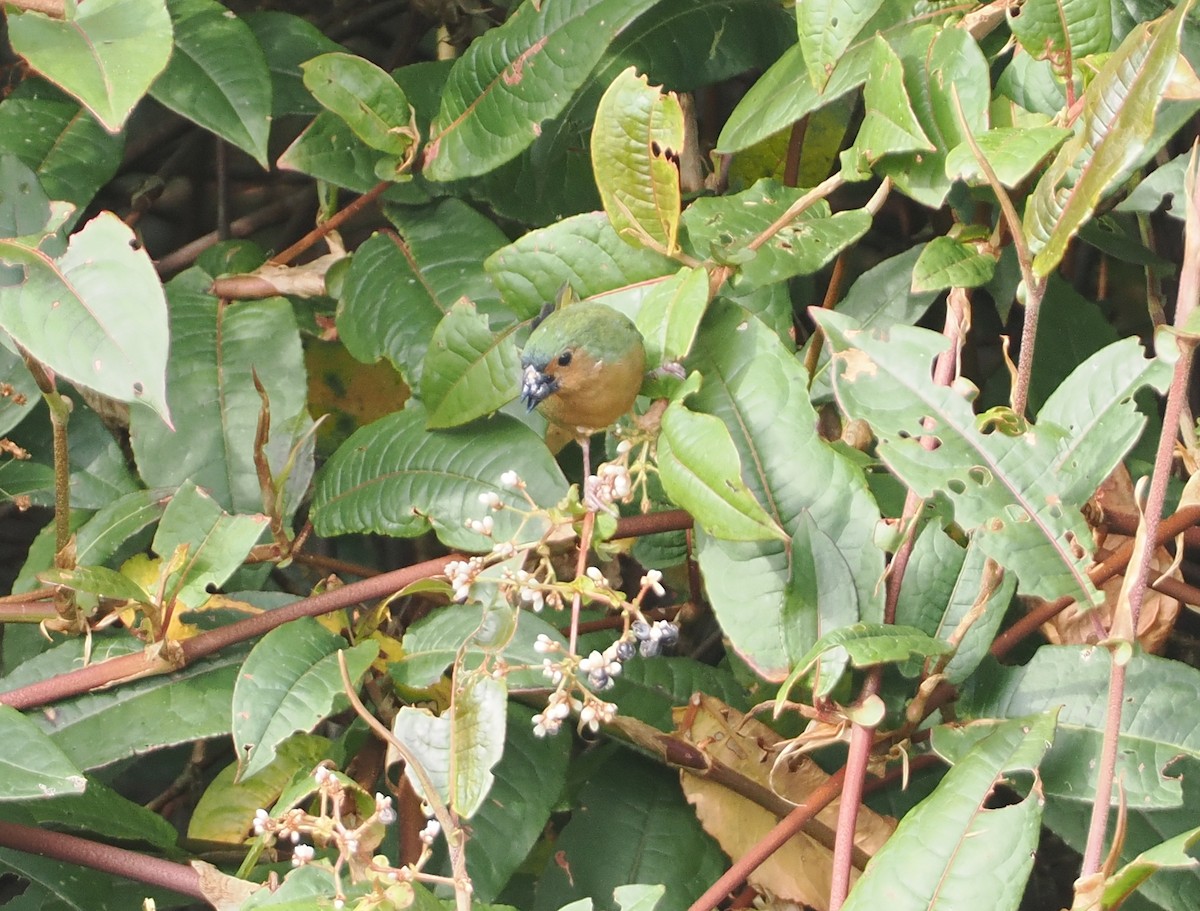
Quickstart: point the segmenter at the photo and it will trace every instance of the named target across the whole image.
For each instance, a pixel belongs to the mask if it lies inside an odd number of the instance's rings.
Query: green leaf
[[[85,790],[86,781],[82,773],[50,738],[31,721],[10,706],[0,706],[0,773],[0,802],[38,798],[45,799],[61,794],[80,794]]]
[[[22,358],[0,344],[0,383],[6,384],[13,391],[0,398],[0,434],[5,434],[21,423],[40,402],[40,392]]]
[[[881,0],[807,0],[796,5],[796,15],[800,47],[811,84],[818,92],[824,88],[836,66],[859,31],[875,14],[882,4]]]
[[[101,566],[79,566],[72,570],[54,568],[38,574],[40,579],[50,585],[59,586],[79,592],[91,593],[113,599],[121,599],[148,604],[153,600],[143,587],[126,575]]]
[[[840,57],[822,91],[817,91],[808,75],[808,67],[800,43],[791,47],[754,84],[731,113],[717,141],[717,150],[724,153],[741,151],[784,129],[818,109],[831,104],[862,86],[871,70],[876,34],[888,40],[907,33],[929,22],[929,11],[921,7],[903,3],[883,3],[874,18],[860,31],[861,39],[851,43]]]
[[[177,487],[188,480],[205,489],[227,512],[253,514],[263,510],[263,500],[253,459],[256,428],[263,403],[253,384],[256,373],[270,399],[271,419],[268,461],[276,477],[281,474],[293,441],[305,433],[296,422],[304,407],[306,382],[299,335],[290,303],[281,298],[242,302],[227,308],[207,292],[211,278],[195,269],[176,277],[166,288],[170,302],[171,354],[168,365],[168,396],[176,426],[172,432],[142,408],[131,411],[131,443],[141,477],[150,486]]]
[[[25,270],[21,285],[0,288],[0,325],[33,356],[67,378],[123,402],[143,402],[166,422],[170,420],[165,387],[168,348],[167,309],[161,285],[146,251],[137,248],[133,232],[112,213],[101,213],[71,237],[67,251],[55,259],[23,239],[0,240],[0,262]],[[127,305],[132,298],[139,300],[136,309]]]
[[[369,147],[356,136],[346,122],[332,112],[322,111],[279,157],[276,163],[281,170],[291,170],[361,194],[367,192],[380,182],[377,170],[383,162],[394,161],[392,157]],[[385,196],[392,200],[395,188]]]
[[[739,454],[745,483],[775,522],[794,540],[810,515],[813,527],[832,545],[815,544],[822,554],[834,550],[849,568],[844,573],[855,593],[831,603],[829,615],[804,594],[821,588],[811,561],[792,561],[790,541],[729,542],[698,533],[698,558],[713,608],[734,649],[768,680],[781,681],[821,634],[847,622],[844,605],[856,602],[861,620],[873,622],[882,618],[882,593],[878,584],[883,572],[883,556],[873,541],[880,516],[861,471],[823,442],[817,432],[817,418],[807,395],[807,374],[770,328],[740,308],[718,301],[711,305],[687,365],[705,376],[703,387],[688,400],[690,408],[719,417],[729,430]]]
[[[451,765],[454,786],[451,806],[463,818],[473,818],[489,793],[494,779],[492,769],[502,756],[505,747],[507,688],[504,679],[495,679],[489,674],[471,674],[455,693],[450,710],[452,754]]]
[[[787,541],[787,535],[763,508],[743,481],[740,459],[727,428],[717,417],[693,412],[677,402],[669,406],[662,419],[662,432],[658,442],[658,464],[663,487],[673,501],[692,514],[698,524],[716,538],[734,541],[754,541],[775,538]]]
[[[922,28],[907,33],[894,44],[903,63],[904,83],[916,117],[931,146],[928,152],[918,150],[884,157],[875,167],[878,173],[892,177],[898,189],[924,205],[937,209],[943,204],[952,182],[946,175],[945,161],[948,151],[967,140],[955,101],[957,96],[967,128],[973,136],[987,131],[990,81],[988,61],[969,32],[965,28],[945,27],[931,40]]]
[[[507,679],[511,689],[534,689],[545,685],[546,678],[542,673],[542,655],[534,646],[539,636],[544,636],[564,647],[567,641],[554,626],[532,612],[509,609],[508,623],[516,623],[507,641],[499,652],[480,643],[477,636],[503,621],[503,608],[493,610],[477,604],[445,606],[412,625],[403,637],[403,654],[400,660],[389,664],[389,671],[398,685],[416,688],[426,688],[434,685],[461,655],[463,669],[472,670],[479,666],[486,654],[494,654],[512,668]]]
[[[935,384],[930,377],[931,362],[948,344],[943,337],[927,330],[897,326],[887,330],[864,331],[842,314],[826,311],[814,315],[826,333],[834,356],[834,387],[840,404],[851,417],[867,420],[878,438],[878,453],[896,475],[922,497],[945,495],[954,503],[956,520],[968,530],[979,529],[981,548],[1017,576],[1020,591],[1049,599],[1068,594],[1090,604],[1098,596],[1086,572],[1093,537],[1076,504],[1062,500],[1068,482],[1052,474],[1060,433],[1038,427],[1018,437],[978,431],[969,401],[952,388]],[[920,444],[923,436],[935,437],[939,444],[932,452]]]
[[[786,187],[774,180],[759,180],[750,190],[724,197],[707,197],[696,200],[687,210],[684,217],[690,243],[700,256],[706,256],[718,262],[738,265],[738,288],[758,287],[818,271],[865,234],[871,224],[871,215],[863,208],[831,214],[830,206],[823,200],[817,202],[772,235],[755,250],[748,246],[808,191],[802,189]]]
[[[86,769],[102,767],[127,758],[189,741],[224,735],[230,730],[229,701],[237,672],[245,652],[235,649],[172,673],[123,682],[119,688],[98,691],[56,703],[54,713],[29,716],[76,765]],[[3,680],[4,691],[73,670],[82,665],[84,643],[73,639],[24,662]],[[101,640],[94,636],[91,661],[96,662],[112,656],[134,654],[143,647],[130,636]]]
[[[1016,580],[1012,573],[1007,573],[982,604],[983,611],[962,635],[960,627],[978,607],[976,603],[983,594],[981,587],[987,557],[973,537],[965,548],[956,543],[937,523],[930,523],[918,537],[905,572],[896,612],[896,623],[917,628],[945,642],[957,633],[961,640],[943,672],[951,682],[958,684],[966,680],[986,656],[1014,592]]]
[[[275,759],[265,768],[253,775],[237,780],[237,763],[231,763],[220,771],[204,791],[192,812],[187,831],[188,839],[223,842],[241,845],[251,829],[256,809],[272,806],[285,787],[298,776],[309,775],[319,762],[329,757],[331,750],[330,740],[307,734],[295,734],[278,745]]]
[[[1106,651],[1093,647],[1067,646],[1041,646],[1025,667],[1003,668],[993,665],[976,673],[958,704],[961,718],[985,720],[1005,719],[1061,707],[1058,734],[1041,772],[1047,793],[1071,801],[1093,801],[1096,793],[1098,760],[1105,727],[1110,657]],[[1181,712],[1180,706],[1191,706],[1200,696],[1200,671],[1187,665],[1137,652],[1126,667],[1125,698],[1137,709],[1122,713],[1112,797],[1115,804],[1122,790],[1128,807],[1150,809],[1180,806],[1181,794],[1179,777],[1163,770],[1178,756],[1200,758],[1200,722],[1194,712]]]
[[[506,505],[524,511],[529,505],[518,493],[499,485],[503,472],[517,469],[534,501],[547,506],[556,504],[566,492],[566,480],[538,435],[513,418],[499,414],[484,425],[441,431],[425,430],[426,415],[418,405],[410,405],[405,411],[382,418],[352,435],[327,463],[317,479],[313,503],[313,521],[318,533],[325,536],[368,531],[404,537],[416,536],[433,528],[448,547],[488,551],[494,541],[508,540],[522,524],[523,518],[512,509],[496,511],[493,539],[464,528],[464,517],[484,512],[478,495],[495,491]],[[535,528],[525,528],[524,534],[537,536]]]
[[[536,138],[542,122],[560,113],[600,59],[611,42],[625,27],[654,4],[655,0],[564,0],[548,5],[523,4],[505,23],[472,42],[466,53],[458,59],[443,91],[441,108],[432,125],[423,169],[428,179],[445,182],[483,174],[514,158]]]
[[[1003,127],[991,129],[974,137],[981,152],[1002,185],[1010,189],[1020,184],[1041,161],[1071,135],[1071,130],[1053,126],[1041,126],[1030,128]],[[946,158],[945,171],[948,178],[963,180],[974,187],[987,184],[987,179],[968,141],[964,141],[950,150]]]
[[[493,780],[491,769],[499,760],[504,748],[506,720],[505,705],[506,685],[486,674],[468,674],[465,683],[456,688],[450,708],[437,717],[425,709],[402,705],[393,724],[393,734],[414,756],[427,773],[442,800],[462,817],[469,818],[479,809],[487,795]],[[409,764],[404,770],[416,793],[427,800],[420,778]],[[390,763],[402,758],[390,747],[388,754]]]
[[[352,54],[336,52],[324,54],[308,61],[301,66],[305,85],[322,105],[345,121],[359,138],[369,146],[393,156],[405,156],[416,139],[413,111],[403,91],[390,75],[364,58]]]
[[[566,781],[571,739],[564,737],[539,738],[534,735],[530,709],[510,702],[507,707],[507,730],[502,758],[492,769],[494,780],[484,801],[471,818],[471,837],[475,850],[467,852],[467,869],[472,881],[474,900],[487,903],[496,899],[542,835],[554,807],[558,804]]]
[[[798,662],[796,667],[780,687],[777,699],[782,701],[788,698],[792,688],[807,677],[820,665],[822,669],[836,667],[841,670],[848,664],[858,668],[887,664],[896,664],[950,653],[952,649],[948,644],[930,636],[918,629],[888,624],[870,624],[856,623],[836,629],[820,638]],[[814,685],[817,694],[829,694],[839,682],[822,673]]]
[[[675,252],[681,206],[679,159],[684,143],[684,121],[682,108],[675,94],[650,87],[645,76],[638,76],[632,66],[615,78],[602,97],[597,108],[591,138],[592,164],[604,209],[618,235],[628,243],[668,253]]]
[[[260,46],[271,75],[272,117],[277,118],[290,114],[315,115],[322,109],[303,85],[301,64],[321,54],[335,52],[341,49],[339,45],[325,36],[312,24],[300,16],[285,12],[269,10],[256,10],[245,13],[241,18],[251,30]]]
[[[644,339],[647,356],[647,365],[652,369],[667,363],[681,360],[689,352],[708,302],[708,272],[700,267],[682,269],[673,276],[655,285],[646,295],[637,312],[635,321]]]
[[[167,0],[174,28],[174,50],[166,69],[154,84],[151,93],[155,99],[249,154],[264,168],[268,168],[267,147],[271,110],[271,79],[262,50],[248,26],[217,0]]]
[[[1063,74],[1073,69],[1078,71],[1078,62],[1089,56],[1107,52],[1110,48],[1113,31],[1112,10],[1107,0],[1026,0],[1019,8],[1007,8],[1006,16],[1010,30],[1025,51],[1035,59],[1050,59],[1058,73]]]
[[[625,751],[614,753],[590,775],[577,799],[577,808],[555,842],[556,855],[548,858],[538,881],[536,897],[530,905],[531,911],[559,911],[567,902],[590,898],[601,908],[611,908],[614,890],[626,884],[652,882],[666,886],[666,892],[657,907],[659,911],[684,911],[729,865],[719,847],[704,831],[680,792],[677,774]],[[670,852],[651,847],[670,844]]]
[[[653,911],[666,892],[666,886],[662,884],[654,885],[630,884],[614,888],[614,899],[623,911]]]
[[[530,225],[548,225],[568,216],[601,208],[589,155],[589,132],[600,96],[621,70],[632,64],[653,83],[667,85],[677,92],[694,91],[770,65],[794,40],[791,27],[795,17],[773,0],[661,0],[619,34],[563,111],[542,125],[538,138],[512,161],[469,184],[469,192],[499,215]]]
[[[1158,358],[1147,358],[1137,338],[1127,338],[1105,347],[1076,368],[1054,392],[1038,412],[1038,422],[1054,424],[1066,431],[1066,439],[1054,463],[1053,472],[1069,481],[1066,494],[1070,502],[1079,502],[1092,496],[1139,438],[1146,424],[1146,416],[1137,409],[1134,394],[1147,385],[1161,393],[1165,392],[1171,381],[1173,369]]]
[[[168,63],[172,47],[172,26],[163,0],[89,0],[84,4],[69,3],[65,8],[66,20],[52,19],[37,11],[9,14],[8,31],[14,50],[28,61],[31,67],[81,101],[111,134],[119,131],[133,108]]]
[[[996,257],[979,251],[974,245],[944,235],[936,237],[926,244],[913,268],[912,279],[913,292],[938,291],[950,288],[974,288],[987,283],[995,275]]]
[[[385,356],[414,388],[420,388],[421,373],[429,342],[443,317],[460,298],[467,297],[482,313],[500,318],[508,315],[484,269],[484,261],[508,242],[501,229],[458,199],[446,199],[431,207],[416,210],[388,209],[404,237],[375,234],[356,251],[344,284],[337,316],[338,336],[353,356],[367,364]]]
[[[74,100],[61,96],[55,90],[28,78],[17,90],[0,104],[0,155],[13,154],[35,172],[50,199],[69,201],[80,211],[90,202],[99,189],[111,180],[121,163],[124,138],[109,134],[93,117]],[[14,185],[6,178],[4,186]]]
[[[632,288],[644,282],[674,273],[679,265],[666,256],[628,245],[619,238],[605,214],[596,212],[580,215],[528,233],[511,244],[498,250],[485,261],[484,267],[507,305],[522,318],[534,317],[546,302],[554,300],[563,283],[569,283],[579,299],[588,299],[609,292]]]
[[[1041,809],[1036,790],[1014,805],[990,809],[986,801],[991,792],[1012,770],[1035,770],[1054,735],[1054,716],[1049,713],[1008,722],[960,758],[934,792],[905,816],[855,885],[842,908],[853,911],[886,907],[894,911],[913,911],[938,907],[986,907],[1000,911],[1016,911],[1033,863],[1038,840]],[[940,727],[935,733],[935,747],[942,751],[938,739],[949,732]],[[906,886],[898,891],[894,885],[901,880]]]
[[[937,291],[913,291],[912,278],[915,265],[924,249],[925,244],[919,244],[866,271],[856,279],[837,306],[837,311],[857,319],[864,329],[875,326],[912,325],[922,318],[939,295]],[[827,347],[823,347],[811,388],[814,400],[827,400],[833,396],[828,367],[830,361]]]
[[[1027,204],[1023,226],[1034,256],[1034,274],[1046,276],[1059,264],[1069,241],[1092,214],[1098,202],[1118,184],[1147,151],[1146,144],[1154,130],[1155,111],[1175,69],[1180,47],[1180,33],[1185,16],[1192,3],[1188,0],[1159,20],[1139,24],[1106,61],[1083,95],[1083,111],[1075,125],[1076,134],[1061,149],[1037,185]]]
[[[323,718],[347,704],[338,664],[338,653],[344,651],[348,673],[352,682],[358,681],[378,654],[379,646],[372,640],[347,648],[343,638],[329,631],[313,618],[304,617],[274,629],[254,646],[242,667],[233,690],[232,711],[232,734],[239,765],[238,779],[249,777],[266,768],[276,756],[276,748],[295,732],[310,730]]]
[[[909,151],[934,152],[935,148],[925,134],[911,104],[905,84],[903,66],[900,58],[883,37],[876,35],[874,42],[870,71],[863,90],[865,114],[854,146],[870,161],[876,161],[885,155]]]
[[[1127,898],[1136,892],[1143,882],[1155,873],[1167,870],[1197,869],[1200,863],[1190,852],[1200,838],[1200,826],[1166,840],[1141,854],[1106,879],[1101,899],[1104,907],[1117,908]]]
[[[153,543],[153,549],[161,558],[170,559],[180,545],[188,548],[186,562],[172,589],[180,601],[189,606],[197,607],[236,571],[268,525],[269,519],[264,515],[229,515],[207,494],[191,483],[186,483],[171,499],[162,516]]]
[[[421,396],[428,412],[427,425],[431,430],[456,427],[491,413],[516,397],[520,390],[520,357],[511,331],[498,334],[492,332],[485,317],[478,314],[473,303],[464,299],[456,303],[437,326],[432,335],[421,375]]]
[[[136,490],[122,496],[103,506],[76,530],[76,558],[80,565],[99,565],[117,553],[119,548],[138,533],[158,521],[164,511],[170,495],[166,490]]]

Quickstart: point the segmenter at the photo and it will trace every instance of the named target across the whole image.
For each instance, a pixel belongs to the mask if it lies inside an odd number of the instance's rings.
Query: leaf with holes
[[[617,76],[599,101],[591,138],[591,151],[593,170],[604,207],[615,230],[628,243],[668,253],[675,251],[681,207],[679,160],[684,141],[683,111],[676,95],[648,85],[646,77],[640,76],[630,67]]]
[[[878,437],[878,453],[891,470],[923,498],[943,494],[954,504],[956,521],[969,530],[978,530],[980,546],[1001,565],[1017,574],[1020,591],[1049,599],[1069,595],[1093,604],[1098,595],[1086,572],[1093,544],[1091,532],[1080,512],[1081,503],[1063,500],[1069,481],[1051,471],[1063,432],[1051,426],[1034,428],[1019,437],[979,431],[970,402],[957,391],[934,383],[930,376],[931,362],[949,343],[941,336],[927,330],[901,326],[864,332],[853,319],[826,310],[814,315],[829,339],[834,362],[833,385],[839,402],[851,417],[866,420]],[[932,450],[922,445],[922,435],[938,441]]]

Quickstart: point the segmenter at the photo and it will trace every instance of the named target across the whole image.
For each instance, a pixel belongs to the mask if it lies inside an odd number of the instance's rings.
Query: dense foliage
[[[1195,157],[1200,31],[1188,0],[1039,0],[981,5],[870,0],[551,0],[271,5],[194,0],[9,0],[0,123],[0,464],[12,595],[0,600],[0,891],[10,908],[269,907],[693,910],[730,906],[918,909],[1195,908],[1200,889],[1200,677],[1193,648],[1200,500],[1192,352],[1200,335],[1200,204]],[[518,401],[523,341],[548,302],[603,302],[635,321],[650,368],[633,413],[591,439],[564,440]]]

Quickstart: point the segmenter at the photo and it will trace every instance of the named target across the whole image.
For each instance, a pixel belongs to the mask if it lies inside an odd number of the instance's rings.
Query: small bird
[[[646,354],[642,336],[632,321],[608,305],[592,302],[575,302],[551,313],[532,332],[522,354],[523,372],[521,398],[531,412],[536,406],[549,421],[580,442],[587,454],[586,441],[591,434],[606,428],[630,410],[641,387],[646,368]]]

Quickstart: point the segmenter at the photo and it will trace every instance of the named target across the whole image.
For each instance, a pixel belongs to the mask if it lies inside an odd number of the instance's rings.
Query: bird
[[[584,450],[585,474],[589,470],[587,441],[593,433],[604,430],[632,408],[646,373],[646,352],[642,335],[630,319],[606,304],[585,301],[565,304],[536,325],[521,354],[522,378],[520,397],[530,412],[537,408],[559,432],[560,440],[575,438]]]

